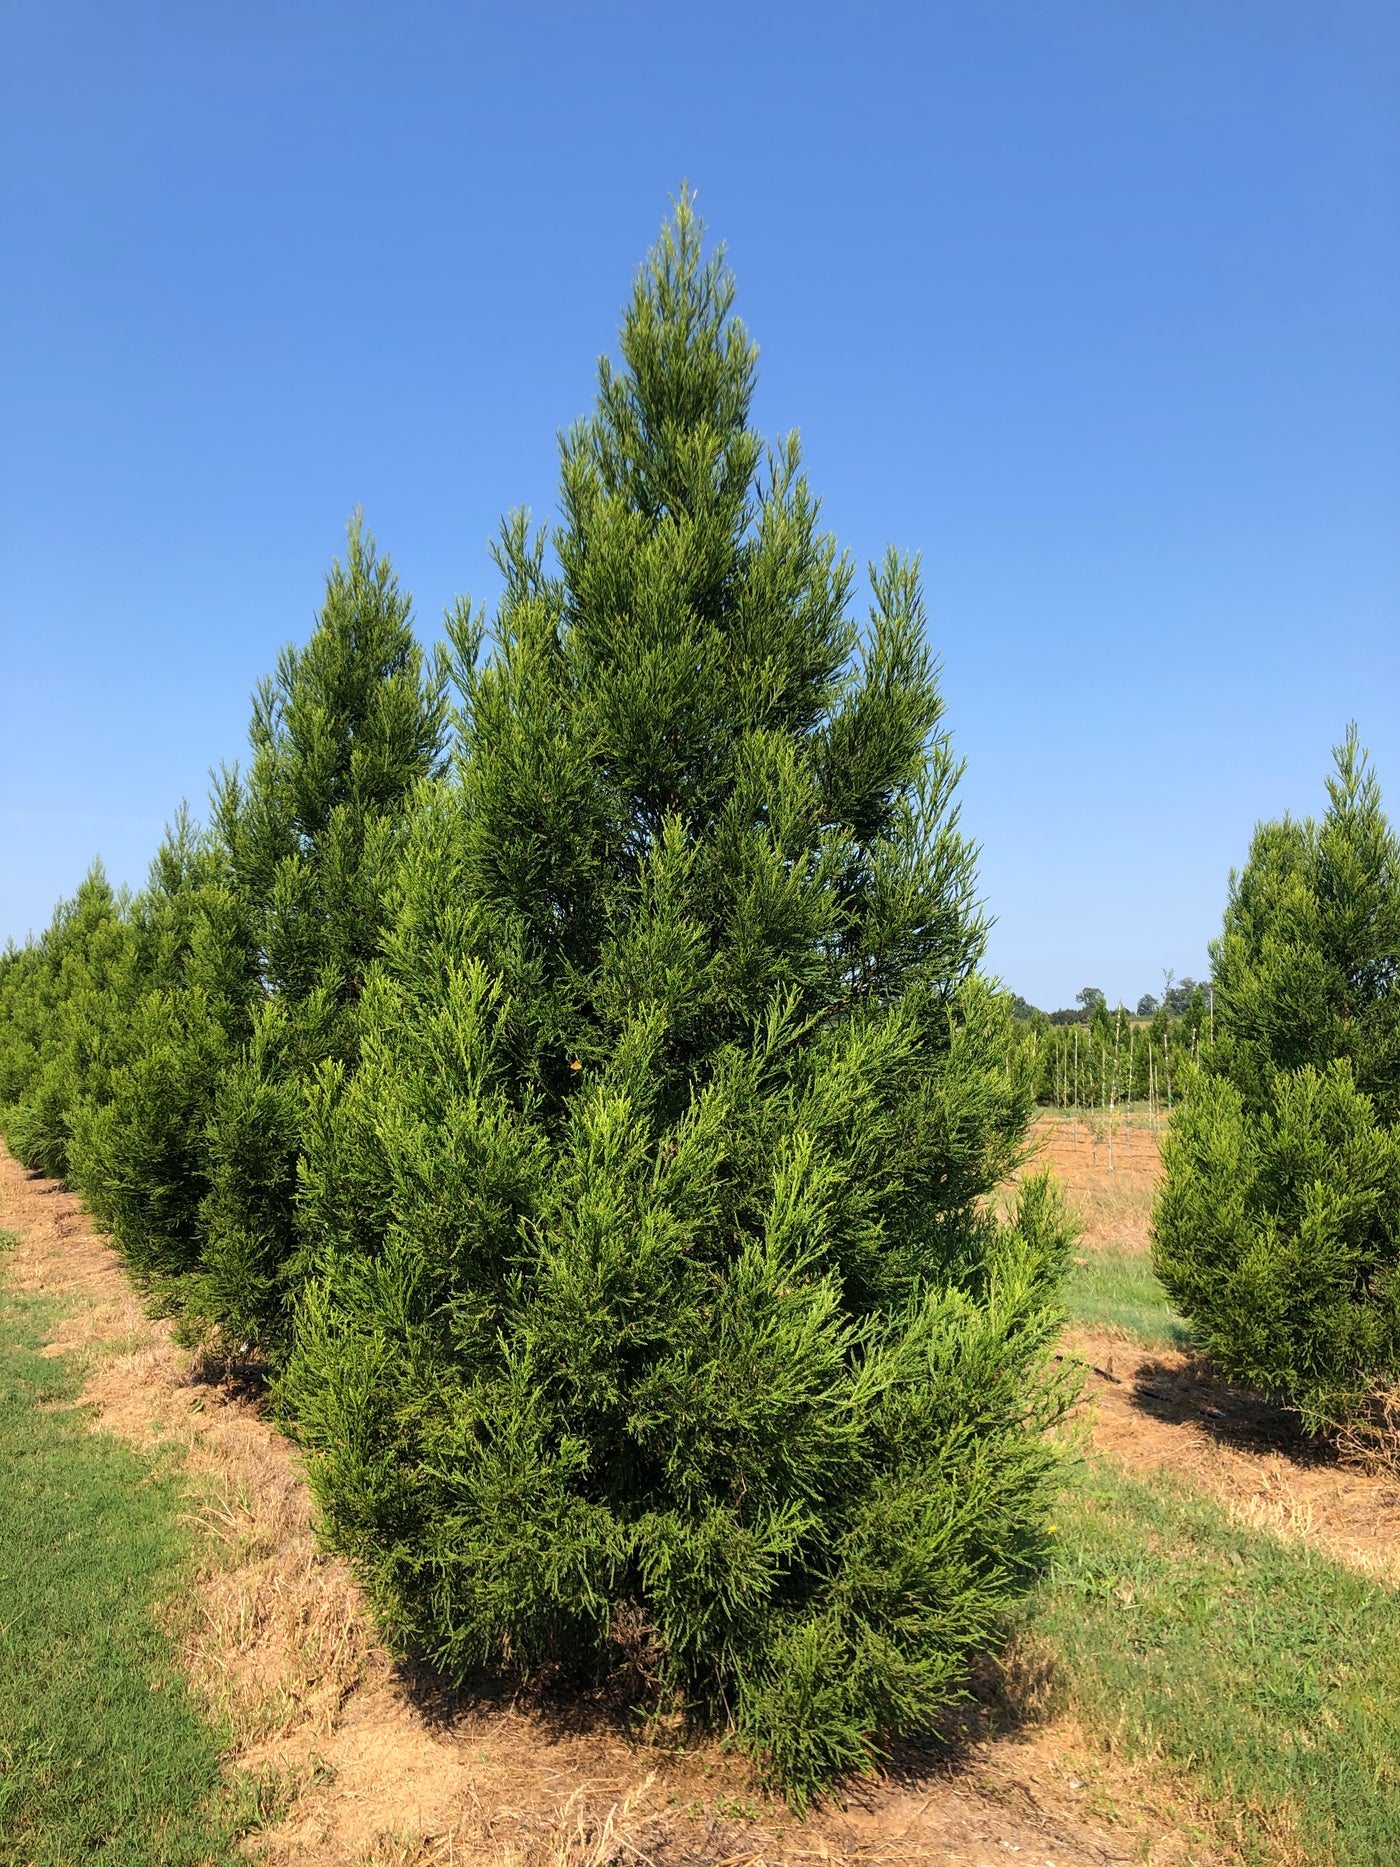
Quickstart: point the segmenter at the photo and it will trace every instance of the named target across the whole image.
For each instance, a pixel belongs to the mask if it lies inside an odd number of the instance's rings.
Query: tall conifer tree
[[[1043,1182],[1030,1183],[1009,1226],[990,1219],[984,1201],[1018,1158],[1031,1100],[999,999],[976,974],[985,937],[915,566],[891,553],[873,572],[869,625],[850,620],[851,568],[824,533],[792,439],[767,454],[749,425],[756,352],[732,313],[733,283],[685,198],[638,281],[622,330],[622,369],[601,365],[597,411],[566,437],[553,561],[521,515],[506,524],[498,555],[506,586],[485,661],[468,611],[455,622],[465,706],[455,783],[422,799],[399,868],[395,918],[361,1001],[359,1073],[323,1062],[304,1160],[302,1224],[322,1272],[304,1297],[282,1399],[304,1442],[324,1516],[400,1640],[459,1677],[481,1663],[620,1668],[641,1698],[661,1694],[727,1724],[799,1796],[840,1770],[868,1766],[890,1734],[926,1728],[1038,1559],[1051,1389],[1044,1374],[1065,1231]]]
[[[1320,821],[1286,818],[1257,828],[1246,867],[1231,882],[1223,932],[1213,947],[1216,1041],[1173,1120],[1165,1152],[1166,1174],[1155,1217],[1155,1261],[1160,1277],[1225,1372],[1297,1406],[1313,1429],[1365,1422],[1378,1391],[1400,1380],[1400,912],[1400,846],[1382,811],[1380,789],[1352,729],[1337,752],[1327,811]]]
[[[386,895],[409,797],[440,768],[446,712],[444,664],[426,661],[412,634],[410,602],[356,517],[349,530],[346,562],[333,565],[316,627],[304,649],[288,647],[255,696],[249,772],[226,772],[217,788],[212,832],[191,859],[194,912],[177,980],[145,1003],[129,1093],[92,1130],[91,1173],[128,1261],[195,1323],[276,1351],[285,1337],[304,1079],[331,1056],[352,1067],[357,1050],[356,1005],[384,923]]]

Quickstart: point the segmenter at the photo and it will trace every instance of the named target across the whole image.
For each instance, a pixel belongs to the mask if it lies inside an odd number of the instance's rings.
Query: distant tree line
[[[1018,1021],[1025,1022],[1044,1019],[1054,1026],[1087,1025],[1091,1023],[1095,1009],[1108,1005],[1107,995],[1098,987],[1086,986],[1077,993],[1074,1006],[1043,1012],[1017,993],[1010,994],[1011,1015]],[[1146,993],[1138,998],[1132,1016],[1141,1019],[1151,1018],[1160,1010],[1165,1010],[1169,1017],[1183,1017],[1189,1013],[1199,994],[1201,1003],[1208,1004],[1209,982],[1199,982],[1186,975],[1177,981],[1174,973],[1168,971],[1162,996]]]

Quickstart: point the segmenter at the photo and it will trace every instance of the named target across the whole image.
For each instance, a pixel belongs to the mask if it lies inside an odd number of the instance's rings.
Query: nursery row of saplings
[[[1171,1109],[1193,1066],[1214,1040],[1210,1023],[1188,1015],[1172,1017],[1160,1009],[1150,1020],[1132,1019],[1121,1006],[1114,1013],[1098,1005],[1086,1025],[1052,1025],[1042,1017],[1017,1027],[1035,1082],[1036,1099],[1042,1105],[1093,1114],[1159,1118]]]
[[[638,278],[593,414],[564,437],[559,526],[546,538],[512,517],[496,548],[504,589],[489,631],[466,601],[447,618],[448,649],[425,655],[390,567],[357,524],[307,645],[287,650],[254,699],[248,766],[219,777],[205,824],[178,817],[139,895],[115,897],[95,872],[40,937],[0,960],[0,1120],[20,1158],[77,1186],[141,1286],[192,1342],[262,1364],[278,1416],[301,1442],[327,1536],[352,1559],[391,1640],[460,1682],[484,1666],[606,1679],[642,1712],[724,1729],[798,1798],[935,1722],[1046,1557],[1054,1423],[1069,1399],[1054,1353],[1069,1229],[1047,1179],[1025,1179],[1008,1218],[991,1197],[1021,1158],[1041,1067],[980,967],[986,938],[915,564],[892,553],[872,570],[869,620],[852,620],[853,568],[823,531],[792,440],[765,449],[748,424],[756,352],[732,313],[733,283],[685,199]],[[1216,950],[1216,1040],[1174,1112],[1157,1236],[1163,1278],[1223,1363],[1303,1406],[1314,1423],[1365,1415],[1393,1363],[1400,1159],[1394,1128],[1396,854],[1371,778],[1349,742],[1326,821],[1261,830]]]

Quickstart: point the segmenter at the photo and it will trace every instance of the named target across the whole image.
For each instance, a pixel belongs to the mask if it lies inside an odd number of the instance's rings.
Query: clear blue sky
[[[557,430],[586,407],[632,274],[683,176],[730,253],[763,368],[758,417],[767,431],[798,427],[830,525],[863,562],[888,540],[924,552],[930,613],[994,930],[990,960],[1011,986],[1052,1007],[1089,982],[1134,1001],[1168,967],[1196,973],[1256,817],[1318,807],[1330,746],[1354,715],[1400,813],[1400,7],[1392,0],[908,0],[908,4],[714,4],[253,0],[241,6],[9,0],[0,16],[4,439],[0,769],[0,938],[40,926],[98,852],[114,878],[138,883],[173,805],[204,800],[207,768],[242,749],[251,688],[285,639],[305,636],[348,512],[361,503],[431,631],[452,596],[495,593],[485,546],[504,508],[553,509]]]

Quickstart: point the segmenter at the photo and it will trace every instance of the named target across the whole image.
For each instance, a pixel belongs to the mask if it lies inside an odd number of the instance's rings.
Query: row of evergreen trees
[[[450,657],[425,657],[388,564],[356,524],[311,638],[256,694],[248,769],[219,778],[207,827],[177,821],[140,896],[117,899],[95,872],[42,938],[0,962],[0,1103],[9,1144],[31,1166],[77,1185],[144,1287],[189,1333],[267,1363],[282,1416],[301,1440],[328,1537],[351,1556],[393,1639],[451,1675],[554,1662],[730,1731],[798,1797],[935,1719],[1042,1556],[1048,1422],[1062,1403],[1049,1363],[1067,1229],[1046,1181],[1028,1180],[1008,1221],[991,1218],[988,1198],[1020,1156],[1034,1088],[1001,999],[978,973],[985,938],[915,565],[892,554],[873,572],[869,622],[851,620],[852,568],[823,530],[792,439],[766,450],[749,424],[756,351],[732,313],[733,283],[685,199],[639,278],[593,414],[562,442],[561,523],[547,538],[511,518],[497,548],[505,590],[489,630],[466,603],[449,620]]]

